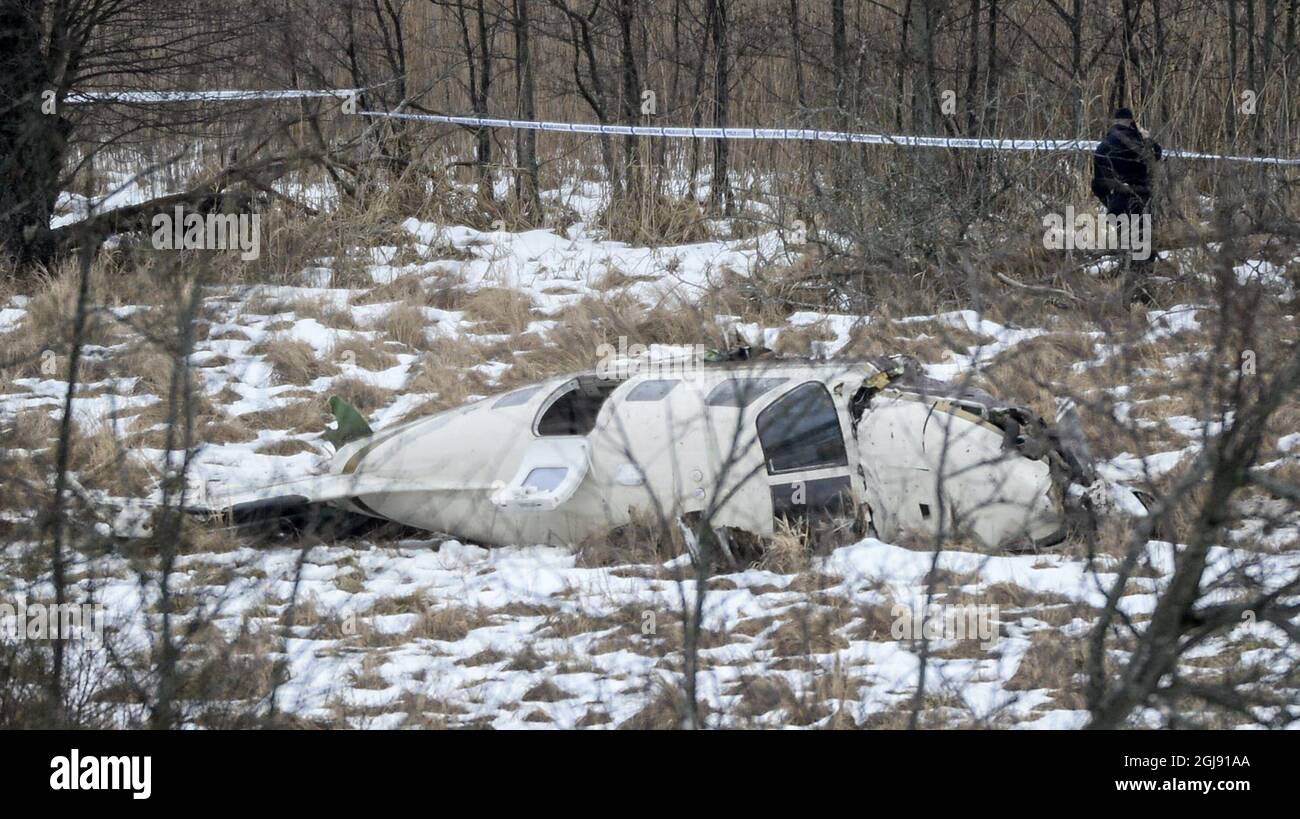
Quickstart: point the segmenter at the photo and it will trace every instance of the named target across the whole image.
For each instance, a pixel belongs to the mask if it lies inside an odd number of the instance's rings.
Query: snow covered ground
[[[491,550],[453,540],[360,540],[313,545],[250,546],[210,531],[181,557],[170,580],[184,621],[212,623],[207,639],[226,648],[259,683],[230,694],[230,701],[254,703],[269,690],[257,664],[288,663],[275,707],[306,721],[359,726],[669,726],[677,724],[683,680],[683,614],[696,592],[684,555],[647,560],[613,551],[526,545]],[[604,240],[583,221],[564,230],[481,231],[408,219],[399,225],[407,244],[371,247],[365,286],[342,286],[330,258],[319,258],[290,285],[213,285],[203,294],[202,329],[190,359],[207,402],[190,474],[197,486],[254,486],[314,471],[330,451],[318,436],[326,420],[324,399],[343,385],[365,394],[372,424],[381,429],[431,406],[470,400],[512,386],[530,351],[548,349],[588,301],[628,300],[649,309],[680,298],[685,304],[783,254],[777,234],[650,249]],[[864,539],[790,567],[754,568],[713,576],[705,598],[699,691],[710,725],[897,726],[905,723],[920,663],[918,642],[898,633],[900,622],[924,604],[928,577],[945,607],[983,606],[994,631],[974,641],[940,633],[930,647],[926,724],[1071,728],[1085,721],[1080,681],[1083,640],[1113,578],[1113,558],[1067,549],[1040,555],[985,555],[956,544],[935,557],[925,546]],[[754,316],[712,316],[716,327],[735,326],[750,340],[780,350],[783,336],[809,335],[813,355],[862,354],[858,336],[868,327],[914,344],[947,327],[978,340],[926,360],[931,376],[954,379],[1060,327],[1007,325],[965,310],[895,319],[799,311],[774,324]],[[155,477],[166,466],[155,374],[115,366],[141,343],[129,320],[147,305],[116,305],[117,336],[87,352],[111,377],[94,380],[73,401],[79,428],[108,430]],[[78,594],[108,606],[110,625],[125,643],[142,648],[159,627],[157,576],[141,585],[136,562],[124,555],[82,554],[71,572]],[[1195,453],[1210,427],[1191,416],[1156,419],[1175,444],[1161,452],[1110,454],[1101,466],[1121,511],[1140,512],[1119,482],[1166,473]],[[1300,562],[1296,528],[1237,533],[1251,543],[1215,550],[1212,575],[1252,560],[1293,573]],[[67,383],[45,373],[8,380],[0,397],[0,429],[39,413],[58,419]],[[1152,540],[1145,575],[1132,580],[1121,609],[1138,622],[1149,614],[1176,545]],[[98,530],[128,538],[148,534],[139,506],[112,484],[86,486],[85,494],[125,512],[105,514]],[[48,574],[25,580],[20,569],[33,545],[20,539],[0,552],[5,595],[37,599],[50,593]],[[1145,343],[1196,337],[1197,304],[1151,312]],[[1232,659],[1271,668],[1293,664],[1268,624],[1244,624],[1255,639]],[[24,333],[31,302],[21,295],[0,306],[0,333]],[[484,301],[506,291],[522,299],[514,323],[494,320]],[[1077,374],[1103,368],[1118,349],[1102,345],[1064,369]],[[1274,267],[1260,261],[1237,272],[1289,286]],[[1284,438],[1276,466],[1297,460],[1300,446]],[[188,712],[198,726],[214,704],[194,702]],[[1116,404],[1121,415],[1155,399],[1137,398]],[[1213,657],[1223,643],[1208,641],[1200,656]]]

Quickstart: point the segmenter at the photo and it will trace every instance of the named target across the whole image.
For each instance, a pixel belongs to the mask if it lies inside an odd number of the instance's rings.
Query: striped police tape
[[[1097,141],[1072,139],[1042,140],[1009,138],[944,137],[864,133],[814,129],[670,127],[539,121],[384,111],[355,111],[360,116],[430,122],[455,125],[582,134],[642,136],[678,139],[717,139],[836,142],[966,150],[1061,152],[1092,151]],[[366,89],[287,90],[140,91],[70,94],[65,101],[76,104],[109,103],[133,104],[293,99],[331,97],[346,99]],[[1168,148],[1163,154],[1168,157],[1300,167],[1300,159],[1262,156],[1222,155]]]
[[[69,94],[63,101],[69,104],[94,104],[98,103],[141,104],[195,102],[212,102],[318,98],[328,97],[347,98],[357,92],[353,89],[321,90],[308,90],[288,89],[284,90],[220,90],[198,91],[130,91]]]
[[[862,133],[808,129],[709,128],[612,125],[520,120],[378,111],[358,111],[356,115],[480,127],[505,128],[583,134],[622,135],[693,139],[737,139],[838,142],[936,148],[1014,151],[1068,152],[1093,150],[1097,140],[1044,140],[922,136]],[[1182,158],[1293,166],[1300,166],[1300,158],[1286,158],[1212,154],[1175,149],[1164,150],[1164,156]]]

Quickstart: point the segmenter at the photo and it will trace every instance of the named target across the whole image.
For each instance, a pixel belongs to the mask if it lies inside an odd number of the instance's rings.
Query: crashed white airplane
[[[559,377],[374,433],[354,410],[336,397],[330,401],[338,422],[328,435],[338,448],[326,473],[229,495],[211,494],[199,505],[243,519],[263,518],[293,508],[326,504],[371,517],[486,544],[572,544],[639,519],[671,520],[698,512],[719,532],[728,527],[759,536],[773,535],[778,519],[856,513],[877,536],[890,541],[902,534],[970,536],[988,548],[1050,545],[1064,536],[1070,482],[1086,482],[1087,463],[1029,410],[999,404],[990,395],[921,377],[907,359],[892,358],[871,362],[805,362],[766,360],[719,363],[669,377],[651,372],[618,379],[592,373]]]

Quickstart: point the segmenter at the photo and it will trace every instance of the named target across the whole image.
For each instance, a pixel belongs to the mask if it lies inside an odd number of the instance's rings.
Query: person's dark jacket
[[[1151,192],[1150,179],[1151,166],[1162,157],[1162,148],[1158,143],[1143,136],[1136,126],[1116,123],[1094,150],[1094,173],[1091,185],[1092,192],[1104,202],[1114,194],[1133,196],[1146,200],[1150,198]]]

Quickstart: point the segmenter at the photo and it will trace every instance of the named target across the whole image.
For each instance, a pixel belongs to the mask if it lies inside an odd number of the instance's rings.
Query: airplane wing
[[[282,498],[297,498],[309,502],[321,502],[344,499],[353,495],[357,481],[354,475],[317,474],[255,487],[242,486],[228,487],[219,482],[205,481],[192,484],[189,496],[189,506],[196,511],[220,511],[247,504],[254,504]]]
[[[325,537],[343,537],[363,533],[379,526],[393,523],[355,500],[366,495],[429,491],[431,487],[425,482],[406,481],[384,476],[360,476],[353,474],[317,474],[257,487],[224,487],[217,481],[191,487],[185,511],[199,516],[219,516],[242,531],[267,533],[312,532]]]
[[[316,504],[345,501],[365,496],[424,492],[431,493],[497,490],[502,482],[450,480],[421,477],[401,477],[370,473],[360,474],[343,474],[326,473],[305,476],[275,483],[253,487],[242,486],[226,488],[218,482],[191,483],[186,504],[187,511],[198,513],[209,512],[214,513],[262,504],[271,504],[277,501]]]

